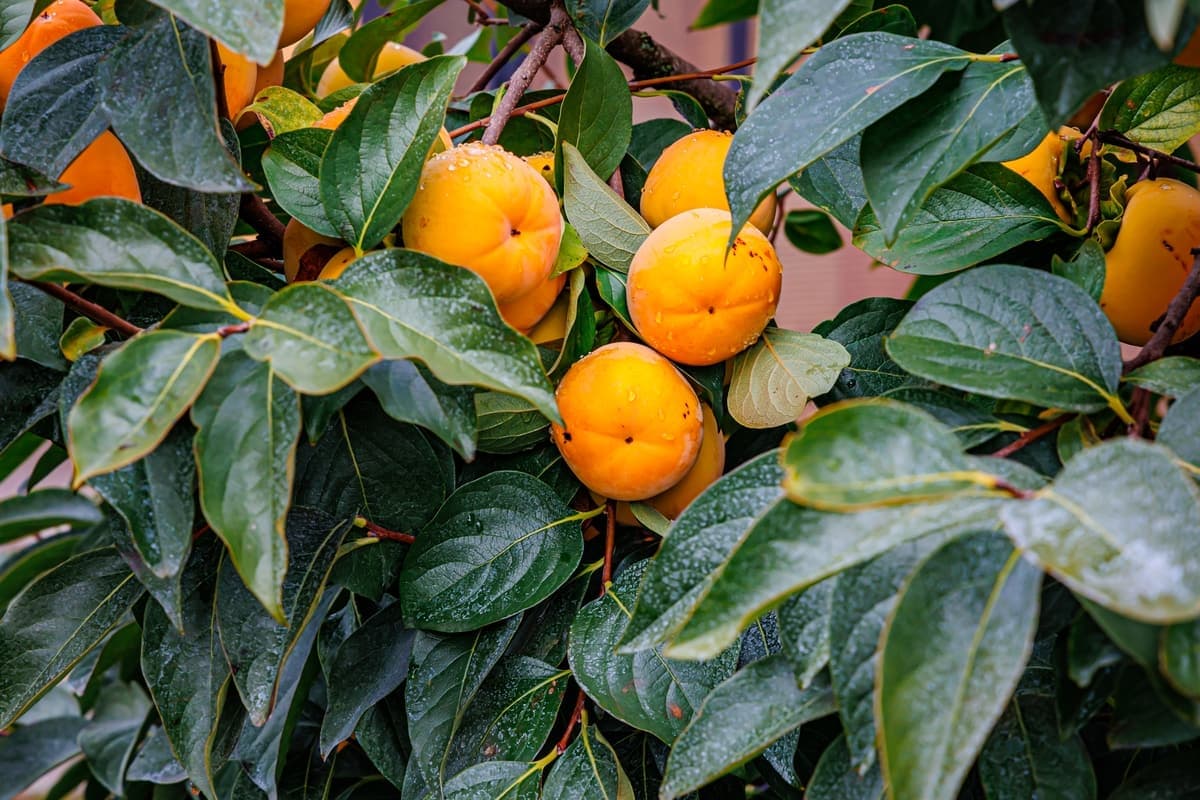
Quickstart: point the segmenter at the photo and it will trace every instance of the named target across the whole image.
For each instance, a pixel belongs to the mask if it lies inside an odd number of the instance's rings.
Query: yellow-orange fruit
[[[254,90],[254,97],[265,88],[281,85],[284,79],[285,65],[285,59],[283,51],[279,50],[271,62],[264,67],[258,67],[256,74],[256,80]]]
[[[45,204],[77,205],[96,197],[120,197],[140,202],[141,196],[133,163],[117,137],[109,131],[105,131],[82,151],[60,176],[59,181],[72,187],[45,197]]]
[[[729,210],[723,178],[723,167],[732,139],[731,133],[708,130],[700,130],[681,138],[663,151],[646,178],[640,204],[641,214],[652,227],[657,227],[675,215],[688,210],[702,208]],[[772,227],[776,209],[776,199],[771,195],[756,208],[749,221],[761,231],[766,232]]]
[[[415,194],[402,219],[404,246],[474,271],[484,279],[499,304],[509,303],[529,293],[548,279],[557,258],[563,225],[555,194],[536,171],[521,159],[497,146],[467,143],[438,154],[426,162]]]
[[[418,51],[396,42],[389,42],[380,51],[372,76],[373,80],[400,69],[410,64],[426,60],[425,56]],[[335,58],[324,70],[317,86],[317,96],[322,98],[356,83],[341,69],[339,61]]]
[[[559,385],[555,395],[564,425],[551,424],[552,438],[567,464],[585,486],[596,493],[617,500],[637,501],[662,493],[680,481],[696,461],[701,446],[703,415],[696,393],[670,362],[644,345],[622,342],[602,346],[570,367]]]
[[[1051,132],[1046,135],[1036,148],[1018,159],[1002,162],[1004,166],[1016,172],[1030,182],[1045,196],[1061,219],[1066,222],[1072,222],[1071,214],[1059,197],[1055,183],[1058,178],[1065,145],[1063,136],[1057,132]]]
[[[555,185],[555,174],[554,170],[555,160],[554,152],[544,152],[532,155],[525,156],[524,160],[540,173],[552,187]]]
[[[347,246],[333,255],[324,266],[318,276],[320,280],[334,280],[340,277],[356,258],[355,248]]]
[[[1137,182],[1126,192],[1127,204],[1122,222],[1113,246],[1106,255],[1106,278],[1099,303],[1123,343],[1143,346],[1153,335],[1152,326],[1162,317],[1171,301],[1183,285],[1193,263],[1191,249],[1200,246],[1200,191],[1172,178]],[[1192,306],[1173,338],[1174,342],[1182,341],[1200,331],[1200,303]]]
[[[102,25],[102,21],[88,5],[78,0],[56,0],[31,21],[30,25],[14,43],[0,53],[0,105],[6,102],[16,78],[25,65],[48,46],[74,32],[85,28]]]
[[[244,108],[252,103],[259,72],[258,66],[249,59],[231,50],[218,42],[217,48],[222,69],[222,77],[226,102],[231,120],[237,120]]]
[[[752,345],[775,313],[782,284],[782,268],[771,243],[756,227],[747,224],[737,236],[732,249],[725,255],[731,226],[730,212],[706,208],[685,211],[656,228],[642,243],[632,261],[627,278],[628,307],[638,333],[649,345],[673,360],[690,365],[707,365],[722,362]]]
[[[314,123],[313,127],[331,130],[338,128],[345,120],[358,101],[357,96],[338,106],[325,114],[321,119]],[[429,154],[431,156],[449,149],[454,145],[445,128],[441,128],[437,138],[431,148]]]
[[[569,309],[569,296],[561,293],[547,314],[539,321],[527,335],[536,345],[549,345],[561,342],[565,338]]]
[[[523,333],[529,333],[550,310],[553,306],[566,281],[566,275],[559,275],[544,282],[525,295],[498,307],[501,316],[505,322]]]
[[[316,246],[321,246],[328,249],[345,247],[345,243],[340,239],[324,236],[306,227],[296,219],[291,219],[285,227],[282,246],[285,276],[289,282],[295,281],[299,271],[302,258],[309,250]]]
[[[279,49],[288,46],[297,42],[313,30],[329,8],[332,0],[285,0],[284,22],[278,44]]]

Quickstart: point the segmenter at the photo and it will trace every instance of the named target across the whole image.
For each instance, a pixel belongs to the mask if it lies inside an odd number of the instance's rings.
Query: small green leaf
[[[877,764],[864,772],[856,768],[851,761],[845,737],[840,735],[822,754],[807,788],[806,800],[884,800],[885,792],[881,774]]]
[[[64,307],[62,302],[33,286],[21,283],[13,283],[9,288],[14,316],[16,353],[19,357],[27,359],[56,370],[65,371],[67,364],[57,343],[63,329]],[[0,247],[3,247],[3,239],[0,233]]]
[[[141,746],[124,776],[131,781],[140,781],[165,785],[181,782],[187,778],[186,772],[171,751],[169,743],[161,726],[152,726],[142,742]]]
[[[1196,388],[1200,388],[1200,359],[1183,356],[1169,356],[1149,363],[1125,375],[1122,379],[1137,386],[1146,388],[1155,393],[1175,397],[1183,396]]]
[[[580,153],[569,143],[562,144],[563,172],[563,196],[564,212],[590,255],[602,264],[623,273],[627,271],[634,255],[651,230],[647,223],[590,168]]]
[[[604,798],[614,800],[635,800],[634,789],[620,762],[618,755],[596,727],[589,725],[585,715],[581,724],[579,734],[555,762],[546,778],[542,794],[543,800],[573,800],[577,798]]]
[[[1193,698],[1200,697],[1200,621],[1193,620],[1169,626],[1163,631],[1159,651],[1159,661],[1164,676],[1175,689]]]
[[[820,255],[836,251],[844,244],[827,211],[809,209],[807,210],[789,211],[784,218],[784,233],[790,243],[797,248],[805,252]]]
[[[5,774],[5,785],[0,791],[0,800],[9,800],[24,795],[24,790],[59,765],[78,755],[81,751],[77,739],[86,722],[82,717],[57,717],[18,727],[0,740],[0,773]]]
[[[843,369],[851,363],[851,356],[842,345],[817,335],[779,328],[767,328],[756,344],[735,358],[727,395],[729,413],[741,425],[751,428],[771,428],[790,423],[799,417],[813,396],[821,395],[832,389]]]
[[[1168,65],[1160,69],[1121,81],[1106,101],[1098,123],[1103,129],[1120,131],[1133,141],[1167,153],[1172,152],[1200,131],[1200,70],[1173,65]]]
[[[80,485],[91,477],[112,471],[142,458],[159,444],[200,393],[215,368],[220,352],[220,338],[158,329],[139,335],[104,360],[94,383],[76,402],[68,417],[68,448],[75,466],[75,484]]]
[[[433,377],[426,368],[408,360],[388,360],[375,365],[363,373],[362,382],[374,392],[385,412],[391,417],[401,422],[410,422],[427,428],[468,461],[474,458],[477,431],[473,393],[469,388],[446,384]]]
[[[803,50],[817,41],[851,3],[850,0],[760,0],[758,7],[760,35],[754,79],[746,93],[745,106],[751,110],[758,104],[771,88],[779,74],[798,58]]]
[[[514,453],[526,450],[548,440],[549,423],[534,407],[524,400],[497,392],[479,392],[474,395],[474,407],[478,428],[478,445],[481,452],[501,454]]]
[[[356,30],[352,30],[350,37],[338,52],[338,64],[352,80],[368,83],[376,77],[377,61],[381,51],[389,42],[402,42],[409,31],[431,11],[440,5],[439,0],[414,0],[406,4],[390,6],[387,14],[365,22]]]
[[[569,272],[582,265],[586,260],[589,254],[578,232],[572,224],[566,223],[563,229],[563,234],[554,268],[552,272],[552,277]]]
[[[909,301],[879,297],[859,301],[846,307],[832,320],[821,323],[813,332],[843,345],[851,356],[850,364],[841,374],[827,396],[827,400],[840,400],[866,396],[876,396],[914,381],[888,355],[884,346],[885,340],[913,305]]]
[[[1106,274],[1105,252],[1097,239],[1089,238],[1082,245],[1070,261],[1064,261],[1054,254],[1051,260],[1051,270],[1055,274],[1068,279],[1085,290],[1089,296],[1098,302],[1103,290]]]
[[[1197,426],[1200,416],[1200,390],[1192,390],[1175,400],[1160,424],[1157,441],[1173,450],[1179,457],[1193,465],[1200,466],[1200,431]]]
[[[880,642],[880,666],[876,681],[880,759],[885,780],[896,796],[952,800],[1021,676],[1030,653],[1037,624],[1041,572],[1024,561],[1003,536],[993,533],[980,533],[949,542],[924,562],[905,587]],[[931,621],[936,625],[937,636],[930,637]]]
[[[255,113],[273,141],[278,136],[298,130],[311,129],[323,116],[323,112],[307,98],[294,90],[281,86],[269,86],[260,91],[252,104],[243,109],[242,114]]]
[[[307,227],[324,236],[335,237],[339,233],[328,217],[321,199],[320,164],[333,133],[325,129],[303,128],[275,136],[262,158],[262,169],[274,197],[282,209]]]
[[[92,773],[101,784],[118,797],[124,795],[124,777],[146,717],[151,708],[150,700],[138,684],[114,683],[101,690],[90,721],[79,734],[78,741]]]
[[[585,39],[586,53],[571,82],[559,111],[556,144],[559,165],[565,164],[565,144],[575,147],[588,166],[603,180],[607,180],[618,167],[629,145],[632,133],[633,105],[624,74],[614,59],[596,42]]]
[[[61,336],[58,343],[60,351],[67,360],[72,362],[105,344],[107,338],[108,328],[98,325],[83,317],[76,317],[67,327]]]
[[[650,0],[571,0],[567,7],[575,24],[583,35],[606,47],[610,42],[634,24],[650,4]]]
[[[72,529],[91,527],[102,522],[102,515],[94,503],[85,497],[64,489],[49,488],[22,495],[16,495],[0,502],[0,542],[9,542],[65,524]]]

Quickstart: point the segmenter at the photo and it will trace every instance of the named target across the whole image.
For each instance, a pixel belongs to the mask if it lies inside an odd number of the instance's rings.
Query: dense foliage
[[[1188,140],[1200,131],[1200,68],[1184,48],[1200,21],[1200,4],[1183,0],[920,0],[877,7],[869,0],[710,0],[694,25],[715,27],[757,15],[761,36],[752,78],[716,64],[706,77],[634,28],[651,0],[508,0],[497,8],[451,0],[392,0],[372,22],[338,0],[290,52],[280,76],[239,115],[230,81],[239,62],[256,74],[277,56],[284,0],[100,0],[100,19],[40,50],[9,83],[0,128],[0,195],[11,205],[0,248],[0,478],[26,474],[21,492],[0,504],[0,799],[55,771],[47,796],[128,797],[548,798],[806,797],[810,800],[1195,797],[1200,790],[1200,371],[1189,308],[1200,288],[1200,226]],[[725,473],[673,520],[641,501],[618,526],[616,503],[592,499],[551,440],[556,387],[574,363],[606,343],[635,340],[626,276],[651,227],[637,211],[648,174],[669,144],[702,127],[736,128],[723,176],[735,230],[771,195],[798,194],[811,208],[776,215],[773,232],[816,254],[840,247],[835,219],[881,264],[916,276],[908,298],[857,301],[810,333],[772,327],[726,363],[679,367],[726,436]],[[559,334],[537,342],[508,325],[482,277],[402,245],[400,225],[443,129],[456,144],[488,136],[517,156],[540,155],[567,222],[554,269],[565,276]],[[81,152],[113,133],[136,166],[137,197],[55,202]],[[465,41],[411,41],[424,55],[385,69],[388,50],[438,6],[478,23]],[[572,58],[565,92],[496,77],[511,57],[540,58],[560,42]],[[0,45],[11,47],[48,0],[0,0]],[[319,239],[284,281],[287,219]],[[666,95],[678,116],[632,123],[637,97]],[[69,461],[73,489],[45,487],[46,476]],[[460,76],[470,61],[493,66],[473,88]],[[1163,186],[1173,192],[1153,213],[1136,208]],[[345,85],[322,89],[335,56]],[[324,272],[343,253],[345,273]]]

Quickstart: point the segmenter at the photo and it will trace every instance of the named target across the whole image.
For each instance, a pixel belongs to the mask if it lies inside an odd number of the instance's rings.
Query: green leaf
[[[1136,386],[1144,387],[1157,394],[1179,397],[1200,386],[1200,359],[1181,356],[1169,356],[1144,365],[1125,375],[1122,379]]]
[[[1159,648],[1159,663],[1164,676],[1176,690],[1193,698],[1200,697],[1200,621],[1192,620],[1169,626],[1163,631]]]
[[[671,748],[661,795],[667,800],[680,797],[705,785],[758,755],[774,741],[808,721],[828,715],[835,710],[833,695],[827,680],[819,680],[806,689],[798,688],[789,660],[783,655],[773,655],[750,664],[713,689]]]
[[[1099,307],[1082,289],[1064,278],[1022,267],[996,265],[967,272],[931,290],[916,304],[887,341],[887,352],[900,366],[913,374],[960,389],[999,398],[1019,400],[1047,407],[1086,412],[1121,404],[1115,395],[1121,369],[1120,349],[1115,335]]]
[[[1138,440],[1116,439],[1082,451],[1065,466],[1052,485],[1040,491],[1029,501],[1012,504],[1002,511],[1005,528],[1023,550],[1069,588],[1107,608],[1134,619],[1159,624],[1188,620],[1200,614],[1200,565],[1187,532],[1200,524],[1200,491],[1165,448]],[[1139,499],[1137,505],[1126,502],[1131,495]]]
[[[585,716],[580,728],[579,734],[555,762],[546,778],[542,793],[543,800],[573,800],[577,798],[602,798],[616,800],[634,800],[635,795],[633,787],[621,764],[617,754],[597,728],[588,724]]]
[[[708,594],[701,602],[686,626],[676,635],[667,650],[669,655],[684,658],[704,658],[725,648],[756,617],[775,606],[794,593],[901,544],[923,536],[960,534],[969,531],[998,527],[998,508],[1005,500],[982,497],[958,497],[947,501],[878,508],[849,514],[823,512],[798,506],[785,498],[764,509],[732,554],[723,559],[721,568]]]
[[[245,319],[226,288],[221,269],[206,246],[163,215],[131,201],[115,198],[96,198],[80,206],[53,205],[37,207],[18,216],[8,226],[10,261],[13,273],[27,280],[91,283],[114,288],[158,293],[182,305],[212,311],[223,311]]]
[[[1174,401],[1160,425],[1157,441],[1173,450],[1180,458],[1194,465],[1200,465],[1200,434],[1196,425],[1200,411],[1200,390],[1193,390]]]
[[[108,328],[96,324],[84,317],[75,317],[62,333],[58,343],[61,353],[67,360],[72,362],[106,344]]]
[[[77,552],[83,538],[80,534],[67,534],[33,541],[23,548],[9,554],[0,564],[0,613],[29,584],[40,575],[59,566]]]
[[[1025,562],[1001,535],[982,532],[948,543],[926,560],[908,582],[883,633],[876,687],[879,753],[884,777],[895,796],[953,799],[1021,675],[1030,654],[1036,626],[1041,572]],[[938,635],[930,637],[931,624]]]
[[[1096,796],[1096,780],[1088,752],[1078,734],[1066,739],[1060,737],[1054,704],[1050,699],[1029,695],[1013,697],[985,744],[979,759],[980,776],[989,800],[1015,800],[1019,798],[1066,797],[1093,800]]]
[[[49,368],[63,371],[68,367],[58,342],[63,329],[64,306],[62,302],[33,286],[21,283],[14,283],[9,288],[14,316],[16,353],[19,357],[34,361]],[[0,237],[0,247],[4,246]]]
[[[0,132],[0,149],[5,157],[47,175],[59,176],[80,153],[107,128],[109,123],[101,106],[101,86],[97,78],[100,61],[130,32],[123,27],[103,25],[79,30],[50,45],[20,71],[6,100]]]
[[[217,134],[218,130],[209,42],[205,37],[165,13],[119,42],[100,63],[98,78],[101,87],[103,108],[115,133],[143,167],[164,182],[204,192],[240,192],[254,189]]]
[[[789,180],[791,187],[802,197],[831,215],[846,228],[853,228],[861,212],[868,203],[860,161],[860,150],[862,134],[858,134],[814,161],[804,170]]]
[[[6,728],[64,676],[115,627],[142,593],[141,588],[118,555],[110,547],[79,554],[42,574],[9,604],[0,620],[0,661],[6,665],[0,673],[0,728]]]
[[[491,800],[496,797],[505,800],[538,800],[541,768],[535,765],[522,762],[494,761],[472,766],[445,783],[442,796],[446,800]]]
[[[729,414],[744,427],[765,429],[791,423],[802,414],[811,397],[824,394],[833,387],[842,370],[850,364],[851,356],[842,345],[817,335],[779,328],[767,328],[755,345],[736,356],[727,396]]]
[[[349,529],[348,522],[337,523],[325,514],[308,509],[295,509],[288,517],[286,527],[288,542],[287,569],[283,579],[281,608],[286,624],[281,624],[267,614],[247,588],[230,560],[225,560],[220,569],[215,603],[222,646],[232,668],[234,682],[252,724],[262,726],[273,709],[280,690],[283,663],[295,648],[297,639],[310,621],[323,591],[339,547]]]
[[[633,25],[650,5],[650,0],[571,0],[567,7],[576,26],[584,36],[602,46],[606,46],[614,39]]]
[[[320,196],[328,219],[340,236],[361,251],[375,246],[396,226],[417,188],[423,164],[441,128],[454,83],[466,62],[465,57],[438,57],[410,65],[366,89],[343,123],[334,131],[320,163]]]
[[[887,399],[909,404],[918,407],[952,429],[965,449],[970,449],[991,440],[1003,431],[1020,432],[1024,430],[1022,426],[999,419],[978,403],[946,390],[910,385],[890,390],[883,395]]]
[[[850,4],[852,0],[760,0],[758,8],[760,35],[757,60],[753,81],[746,92],[745,107],[752,110],[766,95],[781,72],[798,59],[803,50],[816,42]]]
[[[96,380],[71,409],[68,419],[68,448],[75,466],[75,484],[80,485],[90,477],[112,471],[142,458],[159,444],[200,393],[216,365],[220,351],[220,338],[159,329],[139,335],[104,360]]]
[[[547,440],[549,423],[534,407],[524,400],[496,392],[480,392],[474,395],[474,406],[478,428],[478,446],[482,453],[508,454],[523,451]]]
[[[268,364],[254,360],[240,350],[231,350],[224,355],[190,414],[196,427],[195,448],[201,507],[207,521],[226,544],[232,564],[250,590],[273,618],[284,620],[281,594],[288,557],[283,524],[291,498],[294,453],[300,437],[300,405],[297,396],[275,374]]]
[[[78,755],[80,750],[77,738],[87,721],[79,717],[57,717],[18,727],[0,740],[0,773],[5,774],[5,785],[0,791],[0,800],[11,800],[22,795],[24,790],[59,765]]]
[[[283,134],[298,130],[310,129],[322,119],[323,113],[319,107],[302,94],[283,86],[270,86],[261,90],[255,97],[255,102],[245,108],[242,113],[255,113],[268,135],[273,139]]]
[[[454,736],[462,723],[464,714],[488,675],[499,661],[517,629],[519,618],[513,618],[495,626],[459,635],[442,635],[418,632],[413,645],[411,668],[405,688],[405,701],[413,750],[408,773],[418,772],[431,786],[441,786],[446,782],[445,768]]]
[[[555,150],[561,154],[558,163],[563,165],[565,157],[564,145],[569,144],[576,148],[591,169],[603,180],[607,180],[618,167],[631,141],[633,105],[624,74],[614,59],[594,41],[585,38],[586,53],[571,82],[559,111]],[[611,4],[620,0],[600,0]]]
[[[1025,179],[1000,164],[985,163],[972,166],[932,192],[907,224],[897,230],[895,241],[890,244],[873,211],[865,208],[854,227],[853,244],[894,269],[917,274],[934,275],[957,271],[989,259],[1026,242],[1041,240],[1063,228],[1063,224],[1040,191]]]
[[[1076,597],[1088,615],[1111,641],[1123,651],[1132,657],[1134,661],[1146,668],[1156,667],[1161,633],[1161,627],[1134,620],[1107,609],[1084,597]]]
[[[836,576],[819,583],[791,598],[778,609],[778,635],[780,642],[780,650],[791,664],[796,681],[800,688],[807,688],[818,674],[828,665],[831,650],[830,631],[830,620],[833,600],[838,580]]]
[[[0,6],[0,48],[7,48],[21,35],[28,25],[38,6],[46,6],[46,0],[5,0]]]
[[[813,332],[844,345],[852,359],[826,397],[831,401],[867,396],[877,396],[914,380],[890,359],[884,347],[884,341],[913,305],[908,301],[879,297],[866,299],[847,306],[833,319],[817,326]]]
[[[839,736],[821,755],[809,784],[806,796],[807,800],[883,800],[885,793],[881,774],[877,765],[862,773],[851,762],[845,736]]]
[[[689,28],[695,30],[703,29],[734,22],[754,16],[757,12],[759,5],[758,0],[707,0],[705,5]]]
[[[347,385],[378,360],[380,356],[364,336],[346,298],[323,283],[298,283],[289,286],[273,295],[252,323],[243,343],[246,352],[252,357],[270,364],[275,374],[300,393],[318,395],[329,394]]]
[[[551,277],[567,273],[582,265],[586,260],[589,254],[574,226],[569,223],[564,223],[563,234],[555,264]]]
[[[828,213],[820,210],[809,209],[805,210],[788,211],[784,219],[784,234],[792,245],[805,252],[820,255],[836,251],[843,245],[842,240]]]
[[[0,542],[9,542],[64,524],[73,530],[93,526],[102,521],[102,515],[94,503],[85,497],[65,489],[49,488],[23,495],[15,495],[0,502]]]
[[[841,145],[903,103],[927,90],[944,71],[965,69],[970,59],[967,53],[946,44],[883,33],[862,33],[838,39],[821,47],[765,101],[760,104],[737,131],[726,160],[724,179],[736,231],[748,220],[757,204],[781,182]]]
[[[143,689],[138,684],[114,683],[102,690],[94,707],[92,719],[78,735],[78,742],[93,774],[101,784],[118,797],[124,795],[124,777],[146,717],[152,706]]]
[[[649,562],[630,621],[622,635],[620,652],[628,654],[646,649],[676,633],[685,625],[716,579],[723,564],[745,535],[751,531],[758,516],[763,510],[783,498],[780,451],[774,450],[763,454],[719,479],[689,505],[675,522],[656,556]]]
[[[125,777],[131,781],[139,781],[167,785],[180,782],[186,779],[186,772],[171,751],[169,742],[161,726],[152,726],[143,741],[140,748],[130,764]]]
[[[64,190],[66,185],[50,178],[31,168],[0,157],[0,195],[6,199],[38,197]]]
[[[385,412],[394,419],[419,425],[428,429],[468,461],[474,458],[477,432],[473,394],[469,388],[446,384],[433,377],[426,368],[408,360],[390,360],[372,366],[362,376],[363,383],[374,392]]]
[[[637,587],[650,562],[641,561],[624,568],[608,588],[604,596],[588,604],[579,612],[571,629],[568,651],[569,664],[577,682],[595,703],[622,722],[655,735],[664,742],[674,742],[709,692],[733,673],[736,666],[738,647],[728,647],[708,661],[676,661],[664,657],[661,646],[631,654],[614,653],[630,617],[628,611],[636,597]]]
[[[369,618],[339,646],[331,662],[330,673],[336,676],[360,676],[359,680],[334,680],[328,684],[328,710],[321,724],[320,751],[324,759],[341,742],[350,737],[364,712],[394,691],[408,677],[414,632],[405,628],[400,608],[393,604]]]
[[[436,517],[421,529],[407,555],[400,577],[399,592],[407,621],[412,627],[449,632],[472,630],[518,613],[546,599],[568,579],[579,564],[583,549],[581,520],[595,514],[571,511],[547,485],[523,473],[501,470],[460,487],[441,507]]]
[[[1200,778],[1194,767],[1194,756],[1189,750],[1150,763],[1131,776],[1110,796],[1110,800],[1169,800],[1173,798],[1183,798],[1200,790]]]
[[[209,797],[217,797],[213,785],[213,752],[216,744],[218,719],[229,684],[229,667],[221,647],[213,599],[213,586],[219,555],[211,537],[200,540],[184,572],[183,631],[176,630],[158,604],[149,604],[143,622],[141,670],[157,709],[173,752],[183,765],[191,782]]]
[[[1053,273],[1069,280],[1083,288],[1088,295],[1098,302],[1103,290],[1106,273],[1105,251],[1096,238],[1088,238],[1082,245],[1070,261],[1064,261],[1056,255],[1051,256],[1051,269]]]
[[[250,3],[231,3],[220,0],[151,0],[156,4],[208,35],[218,39],[233,51],[244,55],[260,65],[266,65],[273,59],[283,26],[285,3],[280,0],[268,0]]]
[[[862,169],[872,209],[882,228],[885,241],[893,241],[902,227],[916,216],[933,191],[986,155],[991,162],[1026,154],[1042,140],[1046,128],[1034,96],[1033,85],[1022,62],[973,62],[959,75],[945,77],[929,91],[901,106],[865,131],[862,146]],[[1008,138],[1032,115],[1037,119],[1035,139],[1024,135],[1014,141]]]
[[[563,198],[564,212],[589,254],[599,262],[622,273],[627,272],[634,255],[651,230],[647,223],[591,169],[578,150],[565,141],[562,145],[563,172]]]
[[[477,274],[410,250],[391,249],[366,255],[331,286],[347,300],[373,347],[387,359],[415,358],[423,362],[438,379],[451,384],[473,384],[512,394],[531,402],[547,419],[559,420],[551,389],[533,343],[502,322],[489,289]]]
[[[168,434],[162,443],[140,460],[113,472],[96,476],[88,482],[116,511],[128,527],[130,539],[142,561],[159,578],[175,577],[181,571],[191,546],[194,517],[195,465],[192,454],[191,431],[185,426],[179,426]]]
[[[376,77],[378,54],[388,42],[402,42],[409,31],[427,14],[441,4],[436,0],[414,0],[406,4],[390,4],[387,14],[368,21],[356,30],[352,31],[350,37],[338,52],[338,63],[351,79],[368,83]]]
[[[1120,131],[1130,139],[1143,145],[1170,153],[1185,143],[1200,130],[1200,71],[1193,68],[1168,65],[1160,69],[1122,81],[1108,98],[1102,111],[1099,124],[1103,129]]]
[[[1056,130],[1097,91],[1132,76],[1148,72],[1166,64],[1171,56],[1159,50],[1148,32],[1143,11],[1144,0],[1101,0],[1067,7],[1051,0],[1035,0],[1031,3],[1013,3],[1004,10],[1004,25],[1031,77],[1049,129]]]
[[[397,789],[403,788],[406,771],[407,757],[410,746],[408,742],[402,698],[399,694],[393,694],[365,712],[354,732],[354,738],[383,777]]]
[[[322,202],[320,184],[320,164],[333,133],[323,129],[305,128],[276,135],[262,158],[262,169],[276,201],[283,210],[309,228],[324,236],[334,237],[338,235],[337,229],[329,219]]]

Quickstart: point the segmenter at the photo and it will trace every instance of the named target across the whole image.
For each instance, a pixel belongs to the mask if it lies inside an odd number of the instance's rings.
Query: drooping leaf
[[[568,508],[547,485],[521,472],[502,471],[489,474],[459,488],[419,533],[406,558],[398,587],[407,622],[415,628],[453,632],[475,629],[511,616],[546,599],[567,580],[578,566],[583,549],[581,521],[588,515]]]
[[[78,755],[80,751],[77,737],[86,723],[84,719],[76,716],[51,718],[29,725],[20,726],[4,737],[0,737],[0,771],[5,777],[4,787],[0,789],[0,800],[10,800],[23,795],[25,789],[57,766]]]
[[[124,776],[151,704],[143,689],[137,684],[115,683],[102,690],[97,700],[91,721],[79,734],[78,741],[93,774],[101,784],[118,797],[124,795]]]
[[[590,255],[601,263],[621,272],[626,272],[638,248],[650,232],[648,224],[592,170],[578,150],[568,142],[562,144],[564,212]]]
[[[98,524],[102,519],[102,515],[94,503],[86,497],[65,489],[49,488],[22,495],[15,495],[0,502],[0,542],[10,542],[52,528],[65,525],[72,529],[86,528]]]
[[[851,364],[851,356],[841,344],[818,335],[779,328],[767,328],[757,343],[735,358],[727,395],[728,408],[732,417],[744,426],[754,428],[771,428],[790,423],[800,416],[811,397],[823,394],[832,388],[843,369]]]
[[[274,56],[277,42],[283,27],[285,3],[280,0],[262,0],[252,3],[230,3],[219,0],[152,0],[158,5],[203,32],[219,40],[236,53],[242,53],[262,66],[268,64]]]
[[[1096,780],[1088,752],[1079,735],[1061,738],[1053,701],[1032,694],[1012,698],[980,754],[979,768],[983,785],[989,800],[1030,800],[1046,797],[1078,798],[1082,800],[1093,800],[1096,796]]]
[[[542,793],[543,800],[568,800],[585,797],[605,798],[609,800],[634,800],[635,796],[633,787],[621,764],[616,752],[596,727],[589,725],[585,715],[580,726],[579,734],[555,762],[546,778]]]
[[[952,800],[996,719],[1000,716],[1024,669],[1036,628],[1041,572],[1021,559],[1004,537],[994,533],[980,533],[949,542],[925,561],[903,590],[881,641],[880,666],[876,681],[880,759],[885,780],[897,796]]]
[[[719,685],[711,692],[672,746],[661,794],[667,800],[671,800],[699,788],[759,754],[774,741],[808,721],[830,714],[835,710],[832,692],[827,680],[818,680],[806,689],[798,688],[790,662],[784,655],[774,655],[751,663]]]
[[[472,391],[466,387],[445,384],[432,376],[426,368],[408,360],[388,360],[369,368],[363,375],[362,382],[374,392],[385,412],[394,419],[419,425],[428,429],[468,461],[474,458],[476,443],[476,419]]]
[[[161,726],[153,726],[144,738],[138,751],[129,766],[125,776],[127,780],[167,785],[181,782],[187,778],[186,772],[171,751],[169,742]]]
[[[816,42],[850,4],[851,0],[761,0],[758,4],[758,23],[762,32],[758,44],[758,60],[756,64],[754,79],[747,91],[745,102],[746,108],[753,109],[767,93],[780,73],[799,57],[803,50]]]
[[[586,53],[572,80],[559,112],[555,151],[560,152],[559,165],[565,165],[565,145],[569,144],[577,150],[591,170],[603,180],[607,180],[620,164],[631,139],[633,105],[624,74],[614,59],[593,41],[585,39]],[[614,2],[629,0],[602,0],[610,5]]]

